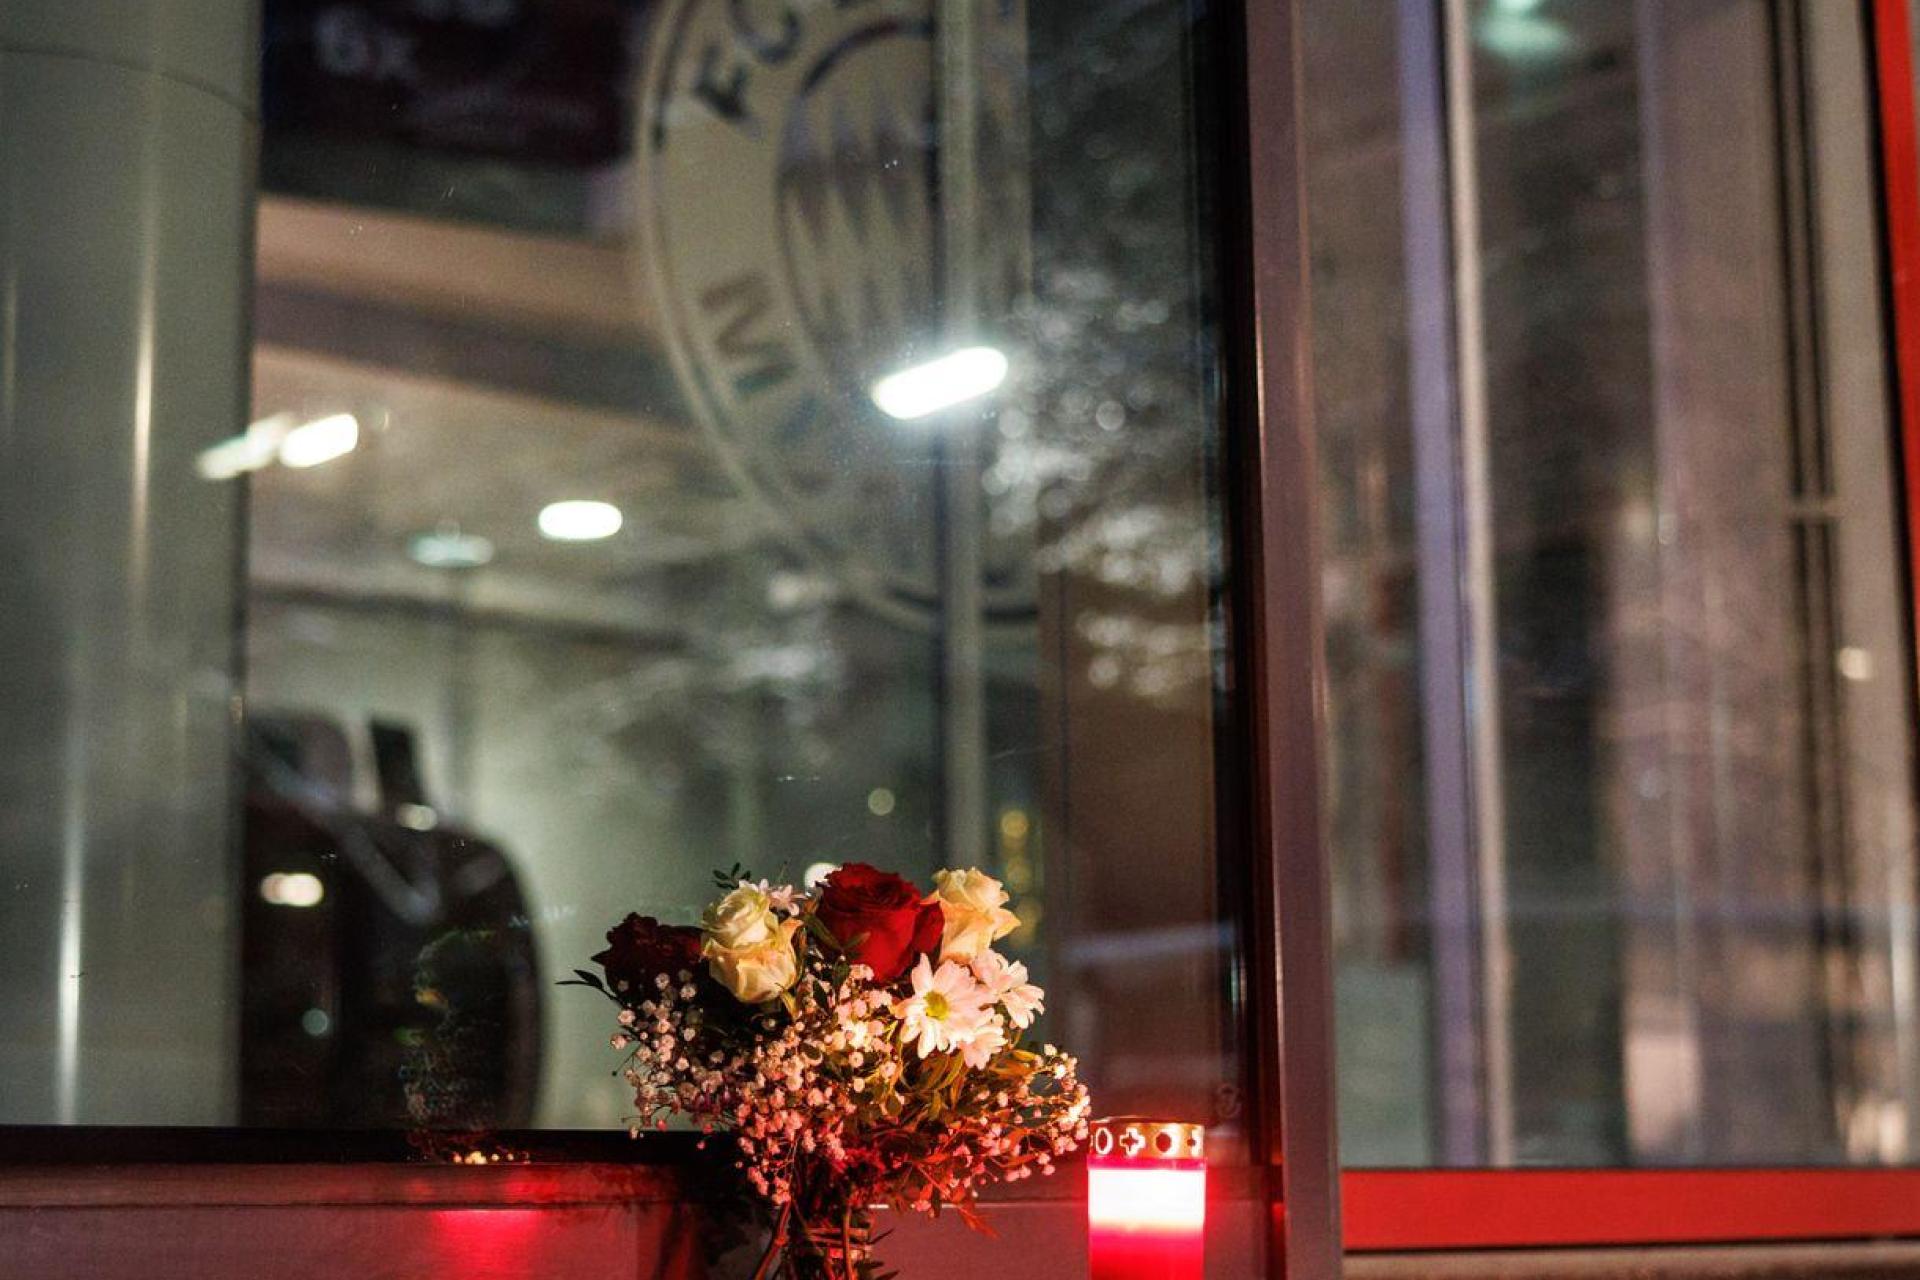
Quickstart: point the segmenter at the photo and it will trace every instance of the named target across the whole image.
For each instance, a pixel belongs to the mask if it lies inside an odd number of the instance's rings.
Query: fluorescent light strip
[[[342,413],[315,420],[291,430],[279,444],[278,459],[282,465],[296,469],[312,468],[346,455],[357,447],[359,436],[359,423],[353,415]]]
[[[997,390],[1007,376],[1009,359],[996,348],[980,346],[960,349],[923,364],[904,369],[880,379],[872,387],[871,395],[876,405],[893,418],[904,420],[918,420]]]
[[[251,424],[245,432],[202,450],[196,460],[196,471],[208,481],[226,481],[264,468],[276,462],[296,470],[315,467],[351,453],[359,443],[360,425],[355,415],[345,413],[330,415],[296,426],[293,416],[282,412]]]
[[[550,540],[572,542],[594,541],[608,538],[620,531],[624,518],[618,508],[609,503],[587,500],[569,500],[552,503],[541,510],[537,519],[539,531]]]

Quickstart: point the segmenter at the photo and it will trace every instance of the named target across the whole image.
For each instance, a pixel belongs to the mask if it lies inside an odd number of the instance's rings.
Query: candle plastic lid
[[[1205,1126],[1196,1123],[1127,1116],[1096,1119],[1090,1126],[1091,1154],[1097,1158],[1160,1161],[1205,1159]]]

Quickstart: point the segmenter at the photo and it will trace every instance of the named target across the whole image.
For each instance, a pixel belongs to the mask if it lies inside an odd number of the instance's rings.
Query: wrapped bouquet
[[[993,949],[1019,923],[998,880],[977,870],[938,872],[931,894],[872,866],[851,864],[835,870],[812,892],[731,873],[716,878],[724,892],[694,929],[631,914],[608,934],[609,948],[595,957],[605,979],[581,970],[581,981],[604,991],[620,1006],[612,1045],[629,1053],[624,1072],[637,1100],[633,1132],[681,1118],[734,1144],[734,1166],[772,1214],[772,1234],[755,1276],[762,1280],[781,1269],[795,1280],[857,1280],[872,1274],[870,1209],[883,1204],[933,1214],[951,1208],[980,1228],[972,1203],[982,1186],[1046,1173],[1086,1136],[1088,1101],[1073,1058],[1053,1046],[1022,1043],[1045,999],[1022,965]]]

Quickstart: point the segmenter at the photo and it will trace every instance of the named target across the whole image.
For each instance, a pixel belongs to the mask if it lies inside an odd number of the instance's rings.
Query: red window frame
[[[1340,1175],[1342,1235],[1346,1250],[1354,1252],[1830,1241],[1920,1237],[1920,1169],[1765,1168],[1761,1169],[1346,1170]],[[1914,636],[1920,637],[1920,407],[1920,134],[1916,128],[1914,65],[1908,0],[1869,0],[1878,112],[1883,224],[1889,282],[1888,308],[1906,511],[1908,565]]]
[[[1914,601],[1914,636],[1920,637],[1920,572],[1920,134],[1916,128],[1914,73],[1908,0],[1872,0],[1872,11],[1884,218],[1896,402],[1900,430],[1907,523],[1909,582]]]
[[[1811,1169],[1375,1171],[1347,1171],[1342,1178],[1343,1239],[1347,1250],[1356,1252],[1458,1249],[1856,1240],[1920,1235],[1920,1169]]]

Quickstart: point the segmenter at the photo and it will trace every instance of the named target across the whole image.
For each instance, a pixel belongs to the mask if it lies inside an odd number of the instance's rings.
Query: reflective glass
[[[1310,5],[1318,115],[1313,156],[1339,960],[1341,1126],[1348,1163],[1394,1165],[1875,1163],[1913,1159],[1920,1115],[1910,604],[1885,364],[1867,33],[1855,6],[1487,1],[1435,6]]]
[[[1222,567],[1211,179],[1219,130],[1203,130],[1200,7],[1174,0],[1058,6],[1009,0],[267,0],[249,415],[199,420],[165,458],[186,505],[213,514],[203,570],[242,593],[201,613],[214,730],[192,764],[209,779],[171,945],[198,960],[163,999],[219,1029],[151,1117],[109,1101],[143,1052],[89,1004],[91,990],[148,980],[142,957],[48,918],[0,946],[7,970],[47,974],[3,996],[27,1047],[0,1060],[0,1120],[365,1127],[621,1129],[631,1106],[597,998],[557,987],[629,910],[690,923],[727,866],[809,879],[857,859],[927,880],[935,867],[979,865],[1006,881],[1025,926],[1007,943],[1050,991],[1043,1035],[1079,1052],[1102,1109],[1211,1121],[1230,1152],[1241,1068],[1230,978],[1239,949],[1214,850]],[[138,898],[152,881],[140,870],[85,885],[100,901]],[[243,693],[237,795],[225,794],[231,692]],[[57,885],[60,856],[8,852],[27,880]],[[79,1068],[61,1107],[14,1086]],[[150,807],[178,799],[177,778],[139,778]],[[50,975],[69,961],[87,977],[56,1000]],[[189,674],[154,666],[158,689]]]

